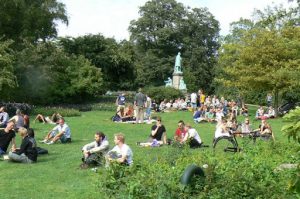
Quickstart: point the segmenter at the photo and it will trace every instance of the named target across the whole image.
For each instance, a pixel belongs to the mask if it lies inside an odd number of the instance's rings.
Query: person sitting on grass
[[[35,139],[32,137],[28,136],[27,129],[23,127],[21,127],[18,129],[19,135],[20,135],[22,139],[22,143],[21,144],[20,149],[16,149],[11,152],[10,152],[8,156],[10,161],[14,162],[25,163],[33,163],[37,161],[37,155],[38,157],[37,148],[36,150],[37,145]]]
[[[133,164],[133,153],[130,147],[126,144],[125,143],[125,136],[121,133],[117,133],[119,134],[115,134],[114,138],[114,142],[116,145],[113,149],[108,152],[106,156],[106,166],[109,166],[109,163],[112,162],[116,162],[122,165],[124,165],[129,166]]]
[[[251,131],[252,133],[252,129],[249,118],[245,118],[245,120],[243,124],[242,122],[241,129],[241,133],[243,137],[243,134],[250,134]]]
[[[129,104],[131,105],[127,105],[129,106],[125,108],[124,115],[121,119],[122,119],[122,122],[131,121],[135,121],[134,113],[134,109],[132,104]]]
[[[62,118],[60,118],[58,122],[59,124],[50,131],[47,135],[42,142],[48,144],[53,144],[60,139],[61,143],[70,143],[71,141],[71,131],[68,125],[66,124],[64,119]]]
[[[95,141],[92,142],[83,146],[82,150],[83,154],[83,159],[82,157],[83,164],[81,165],[82,169],[84,167],[86,168],[90,166],[96,166],[100,165],[104,154],[108,151],[109,147],[109,143],[107,139],[107,138],[103,132],[96,132],[95,135]]]
[[[185,125],[184,121],[180,120],[178,123],[178,127],[175,132],[174,139],[174,141],[179,143],[183,143],[183,140],[186,134],[187,133],[185,129]]]
[[[208,110],[205,114],[205,119],[202,121],[212,122],[210,123],[215,122],[217,121],[215,117],[215,113],[213,108],[211,107],[210,106],[209,111]]]
[[[6,113],[6,109],[3,105],[0,109],[0,128],[5,128],[7,123],[9,119],[9,116],[7,112]]]
[[[161,117],[160,118],[158,115],[156,124],[151,127],[151,134],[150,134],[148,142],[143,143],[137,142],[137,145],[144,146],[159,146],[167,143],[166,130],[165,126],[162,124]]]
[[[230,136],[227,126],[227,120],[223,118],[222,118],[221,122],[217,123],[214,137],[214,141],[218,139],[220,137],[230,137]]]
[[[192,128],[190,124],[186,124],[185,127],[186,132],[187,132],[185,136],[182,141],[184,143],[188,143],[191,149],[192,148],[200,148],[202,144],[202,141],[198,133],[195,128]]]
[[[260,124],[258,129],[254,130],[254,131],[258,132],[257,135],[259,136],[264,140],[270,140],[271,137],[274,142],[275,140],[274,134],[270,125],[266,120],[268,118],[262,117],[261,124]]]
[[[41,122],[45,124],[46,123],[53,124],[57,124],[59,119],[63,117],[58,113],[54,113],[51,117],[45,117],[41,114],[38,114],[35,119],[34,122],[35,123],[37,119],[40,123]]]
[[[13,120],[9,120],[7,124],[5,128],[6,129],[0,129],[0,155],[1,155],[5,154],[11,142],[11,150],[15,150],[16,149],[15,134],[14,127],[15,121]]]
[[[24,127],[24,119],[21,113],[21,110],[19,109],[16,110],[16,115],[11,118],[10,121],[13,120],[15,121],[15,129],[17,132],[18,128],[23,127]]]

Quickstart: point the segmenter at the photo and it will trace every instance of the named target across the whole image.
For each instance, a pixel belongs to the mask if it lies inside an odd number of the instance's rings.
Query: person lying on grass
[[[35,123],[37,119],[40,123],[41,122],[45,124],[46,123],[53,124],[57,124],[59,119],[63,117],[58,113],[54,113],[51,117],[45,117],[41,114],[38,114],[35,119],[34,122]]]
[[[69,127],[65,122],[64,118],[60,118],[58,122],[59,124],[50,131],[46,136],[43,141],[40,142],[48,144],[53,144],[60,139],[61,143],[70,143],[71,141],[71,131]]]
[[[144,146],[159,146],[163,144],[167,144],[166,128],[165,127],[162,123],[161,117],[157,117],[156,124],[151,127],[151,133],[149,137],[148,141],[143,143],[137,142],[137,145]]]
[[[109,163],[112,162],[116,162],[122,164],[120,165],[124,165],[129,166],[133,164],[133,153],[130,147],[126,144],[125,143],[125,136],[121,133],[117,133],[119,134],[115,134],[114,138],[114,142],[116,145],[113,149],[108,152],[106,156],[106,166],[109,166]]]
[[[36,147],[38,147],[34,138],[29,136],[27,132],[27,129],[23,127],[21,127],[18,129],[19,135],[20,135],[22,139],[22,143],[21,144],[20,149],[16,149],[11,152],[10,152],[8,156],[10,161],[14,162],[25,163],[33,163],[37,161],[37,155],[38,155]]]
[[[83,167],[96,166],[100,165],[103,158],[103,155],[108,151],[109,147],[109,143],[107,139],[107,138],[103,132],[96,132],[95,135],[95,141],[92,142],[83,146],[82,150],[83,154],[83,159],[82,157],[83,164],[80,166]]]

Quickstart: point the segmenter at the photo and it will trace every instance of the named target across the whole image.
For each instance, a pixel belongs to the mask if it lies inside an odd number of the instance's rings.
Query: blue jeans
[[[11,152],[9,152],[9,159],[14,162],[25,163],[33,163],[33,161],[31,160],[24,154],[19,155],[15,153]]]
[[[3,151],[0,147],[0,155],[2,155],[6,153],[7,152]]]

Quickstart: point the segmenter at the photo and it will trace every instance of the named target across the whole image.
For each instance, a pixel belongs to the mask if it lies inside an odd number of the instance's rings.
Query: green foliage
[[[296,109],[292,110],[282,118],[286,119],[285,120],[289,122],[289,124],[284,125],[281,130],[288,136],[288,139],[292,138],[300,143],[300,107],[296,107]]]
[[[151,125],[145,124],[137,125],[113,123],[109,118],[116,112],[99,111],[81,112],[81,117],[69,117],[65,118],[72,131],[72,144],[37,145],[49,150],[49,155],[39,156],[36,164],[29,165],[15,164],[0,160],[0,169],[7,172],[1,172],[0,190],[1,198],[24,198],[25,194],[27,198],[142,198],[226,198],[271,198],[297,198],[296,192],[287,190],[295,181],[289,181],[298,172],[294,169],[275,172],[274,169],[282,163],[296,163],[300,158],[295,155],[298,143],[289,143],[279,131],[283,124],[282,119],[269,120],[276,137],[274,144],[258,140],[254,146],[247,138],[238,138],[239,143],[243,151],[235,154],[221,153],[214,153],[211,146],[215,125],[208,123],[194,125],[204,143],[211,147],[193,150],[186,148],[175,148],[168,146],[153,148],[144,148],[136,146],[135,142],[146,140],[150,133]],[[112,167],[113,171],[101,167],[97,170],[100,174],[87,170],[79,170],[82,155],[81,150],[82,146],[93,141],[95,131],[101,131],[106,134],[112,148],[113,144],[113,135],[118,132],[124,133],[126,137],[126,143],[132,148],[134,155],[134,167]],[[193,125],[192,112],[173,112],[171,113],[159,113],[167,130],[167,137],[172,138],[177,127],[177,121],[181,119]],[[186,167],[191,164],[201,166],[207,163],[208,167],[205,171],[205,182],[195,179],[192,185],[185,187],[180,184],[180,178]],[[36,123],[30,122],[35,131],[36,140],[42,140],[53,126],[49,124]],[[250,109],[252,117],[250,117],[254,127],[258,127],[259,121],[254,120],[254,110]],[[17,136],[16,140],[18,147],[21,142],[21,137]],[[7,179],[14,179],[7,187]],[[59,171],[60,175],[53,175]],[[31,120],[35,118],[31,114]],[[238,118],[240,122],[244,118]],[[16,176],[23,176],[17,179]]]
[[[46,117],[47,116],[51,116],[55,113],[58,113],[64,117],[70,117],[81,116],[81,115],[80,111],[72,108],[53,107],[35,107],[32,112],[33,115],[41,114]]]
[[[184,77],[188,88],[192,90],[198,90],[200,87],[209,89],[212,80],[214,76],[213,71],[216,61],[216,51],[218,48],[217,40],[219,28],[218,22],[214,19],[213,15],[204,8],[186,8],[183,4],[173,0],[153,0],[147,2],[140,9],[140,18],[136,20],[131,21],[129,28],[131,35],[130,39],[135,45],[135,51],[137,55],[136,60],[137,78],[136,83],[141,86],[146,86],[150,85],[157,86],[163,85],[165,80],[172,75],[176,54],[180,51],[182,55],[182,64],[185,76]]]
[[[13,66],[14,58],[13,51],[10,49],[11,41],[6,41],[4,42],[0,41],[0,96],[3,100],[3,98],[8,98],[12,92],[11,90],[17,86],[17,83],[15,74]]]
[[[67,24],[68,20],[64,4],[55,0],[10,0],[11,1],[4,0],[0,0],[0,36],[4,36],[5,39],[11,39],[16,41],[15,45],[19,45],[24,39],[32,42],[36,42],[40,39],[44,40],[56,37],[57,33],[56,27],[58,21]]]
[[[89,60],[90,62],[98,68],[100,68],[103,74],[104,84],[105,89],[114,90],[123,89],[130,89],[134,87],[135,72],[133,63],[134,57],[133,46],[129,42],[125,41],[118,43],[114,39],[110,38],[106,38],[99,34],[97,35],[88,35],[80,37],[74,38],[60,38],[59,43],[69,55],[73,54],[78,56],[82,56]]]
[[[35,46],[28,44],[26,48],[17,54],[16,68],[19,86],[15,93],[15,99],[26,101],[35,104],[56,104],[66,102],[71,102],[75,103],[81,102],[95,96],[97,96],[103,92],[102,87],[102,74],[100,70],[92,65],[90,62],[82,57],[69,56],[62,50],[57,47],[52,43],[42,43]]]
[[[158,103],[165,99],[169,100],[173,100],[179,98],[184,97],[183,93],[179,90],[171,87],[167,87],[161,86],[159,87],[151,87],[145,88],[145,93],[153,99]]]
[[[233,30],[232,34],[226,37],[220,51],[219,67],[217,71],[218,75],[216,81],[222,85],[229,88],[235,88],[242,94],[250,92],[273,92],[275,99],[275,106],[277,106],[279,95],[285,92],[289,92],[293,88],[298,87],[300,83],[298,76],[300,73],[299,62],[300,64],[300,54],[298,50],[300,43],[299,37],[300,33],[300,28],[296,26],[291,26],[288,24],[289,20],[283,20],[275,17],[284,13],[275,9],[275,13],[266,11],[267,18],[270,19],[270,15],[274,16],[274,21],[270,21],[266,24],[266,16],[262,15],[264,12],[257,12],[258,21],[242,20],[233,24]],[[282,25],[273,25],[278,23]]]

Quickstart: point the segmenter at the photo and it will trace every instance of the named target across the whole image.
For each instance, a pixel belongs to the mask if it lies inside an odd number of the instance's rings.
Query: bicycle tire
[[[240,150],[237,143],[234,139],[234,138],[227,136],[221,136],[223,137],[219,137],[213,141],[213,147],[214,151],[218,151],[231,152],[238,152]]]
[[[185,170],[182,176],[181,177],[181,178],[180,182],[184,185],[188,185],[192,182],[192,178],[195,176],[205,177],[204,171],[199,167],[193,164],[191,165],[189,165]]]

